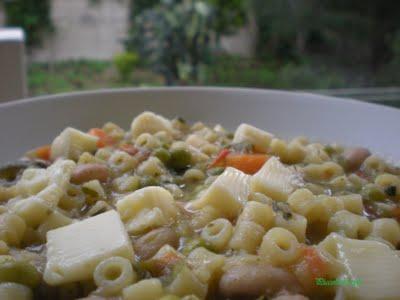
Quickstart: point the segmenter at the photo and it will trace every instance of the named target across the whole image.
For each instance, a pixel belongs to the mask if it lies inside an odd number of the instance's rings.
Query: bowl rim
[[[109,88],[90,90],[61,93],[17,99],[1,103],[0,104],[0,110],[6,108],[22,106],[29,103],[44,102],[49,100],[56,101],[60,101],[69,97],[103,95],[125,93],[130,93],[173,92],[191,92],[195,93],[202,92],[229,92],[252,93],[266,93],[278,96],[281,95],[292,96],[292,97],[297,95],[309,97],[308,100],[319,102],[324,99],[334,101],[338,104],[353,105],[375,108],[388,111],[400,113],[400,108],[396,108],[379,103],[373,103],[351,98],[331,96],[313,93],[309,91],[294,91],[274,89],[231,87],[198,86],[174,86],[172,87],[138,87],[116,88]]]

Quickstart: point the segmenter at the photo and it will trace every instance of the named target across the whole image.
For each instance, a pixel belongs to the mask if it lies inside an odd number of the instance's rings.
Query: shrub
[[[118,54],[114,57],[113,62],[114,60],[114,65],[116,68],[122,81],[128,81],[130,76],[131,76],[134,69],[138,64],[139,60],[139,58],[137,54],[133,52],[126,52],[124,53]]]
[[[126,46],[129,51],[137,51],[145,63],[164,76],[167,83],[170,84],[181,83],[187,81],[197,81],[201,75],[202,65],[208,62],[210,47],[210,38],[213,25],[213,12],[210,6],[203,1],[195,0],[186,0],[184,1],[174,0],[164,1],[152,8],[144,11],[135,17],[130,32],[130,37],[126,42]]]
[[[43,36],[46,33],[52,32],[55,29],[50,16],[51,7],[50,6],[50,0],[9,0],[3,2],[4,9],[6,17],[6,24],[10,26],[17,26],[22,28],[26,33],[26,38],[28,47],[36,46],[41,44]]]

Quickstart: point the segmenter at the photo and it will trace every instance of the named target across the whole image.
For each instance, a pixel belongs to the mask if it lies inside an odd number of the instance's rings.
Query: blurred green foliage
[[[310,64],[300,64],[288,63],[283,65],[235,56],[222,55],[215,59],[215,63],[211,64],[207,69],[206,80],[205,84],[220,86],[236,86],[266,88],[291,89],[316,89],[339,88],[345,86],[344,74],[337,71],[333,71]]]
[[[396,33],[400,28],[399,16],[400,6],[400,1],[385,0],[381,1],[371,0],[295,0],[251,0],[259,34],[258,39],[258,55],[262,58],[267,57],[283,61],[301,61],[306,55],[324,54],[327,61],[335,60],[343,65],[354,66],[364,64],[374,71],[390,61],[393,57],[391,46]]]
[[[1,4],[3,5],[6,18],[6,25],[20,27],[25,30],[27,46],[30,47],[40,45],[45,34],[53,31],[54,29],[50,14],[50,0],[3,0]]]
[[[134,52],[126,52],[119,54],[115,55],[113,59],[114,65],[116,68],[122,81],[128,81],[139,61],[139,56]]]
[[[68,61],[49,64],[47,63],[36,63],[30,64],[28,71],[28,84],[30,96],[85,90],[92,89],[112,88],[133,86],[159,86],[163,84],[163,79],[150,71],[136,68],[128,81],[122,81],[112,62],[103,61],[81,60]]]
[[[134,51],[138,52],[145,63],[164,76],[167,84],[182,84],[188,80],[196,81],[201,77],[201,73],[203,66],[210,57],[210,37],[213,24],[213,12],[210,6],[203,1],[195,0],[170,0],[168,1],[163,1],[152,8],[144,11],[134,19],[126,45],[128,51]]]
[[[241,0],[207,0],[206,2],[214,9],[215,15],[214,25],[213,29],[214,29],[217,35],[217,42],[222,35],[233,34],[239,28],[245,24],[247,20],[248,8],[247,1]]]

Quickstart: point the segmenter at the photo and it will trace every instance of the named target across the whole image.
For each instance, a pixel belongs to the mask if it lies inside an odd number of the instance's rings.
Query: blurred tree
[[[26,34],[27,44],[28,47],[33,47],[41,44],[44,34],[54,31],[54,26],[52,22],[50,14],[51,8],[50,0],[2,0],[2,4],[4,8],[6,17],[6,24],[10,26],[17,26],[23,28]]]
[[[322,49],[322,53],[336,56],[341,62],[351,64],[367,64],[374,70],[391,59],[393,52],[390,47],[394,38],[396,30],[400,29],[400,1],[392,0],[319,0],[252,0],[252,7],[259,30],[258,49],[261,57],[271,57],[278,58],[284,61],[289,60],[299,61],[306,55]]]
[[[343,22],[342,26],[336,28],[338,33],[344,38],[350,39],[356,36],[358,41],[362,40],[367,46],[369,51],[368,55],[371,67],[375,70],[384,63],[388,62],[393,56],[391,46],[395,37],[396,31],[400,29],[400,1],[394,0],[354,0],[350,1],[346,0],[324,0],[323,3],[326,9],[339,16],[347,17],[347,20],[353,20],[352,24]]]
[[[206,2],[214,8],[215,14],[214,30],[215,30],[217,42],[219,42],[221,36],[224,35],[235,33],[237,29],[241,27],[245,24],[247,20],[248,8],[248,4],[246,0],[207,0]]]
[[[127,51],[137,51],[146,64],[152,67],[166,78],[167,85],[190,80],[197,81],[201,73],[202,65],[208,61],[210,48],[210,36],[213,26],[213,13],[211,7],[202,1],[196,0],[190,0],[178,1],[171,0],[167,1],[163,1],[152,8],[144,11],[134,18],[134,22],[131,26],[129,38],[126,42]]]
[[[131,0],[130,3],[130,14],[132,18],[138,15],[145,10],[153,7],[158,4],[159,4],[160,0]]]
[[[217,43],[219,43],[221,36],[235,33],[237,29],[243,26],[247,22],[248,6],[248,0],[203,0],[213,8],[215,18],[214,19],[214,28]],[[147,9],[151,9],[162,1],[158,0],[130,0],[130,12],[131,24],[135,17]],[[183,2],[181,0],[174,2]]]

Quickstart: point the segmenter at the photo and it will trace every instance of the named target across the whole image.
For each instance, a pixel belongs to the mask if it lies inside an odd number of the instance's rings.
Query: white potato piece
[[[73,224],[47,232],[47,262],[44,274],[44,281],[50,285],[56,285],[90,279],[97,264],[104,259],[114,256],[121,256],[133,261],[133,249],[129,238],[117,212],[113,210],[108,212],[95,216]]]
[[[247,142],[253,145],[255,151],[257,152],[266,153],[273,137],[273,135],[267,132],[257,128],[248,124],[243,123],[236,129],[233,140],[233,143]]]
[[[51,146],[51,157],[53,160],[57,158],[62,157],[75,160],[78,160],[81,154],[85,152],[93,152],[97,148],[96,143],[97,145],[98,138],[92,135],[90,135],[79,130],[69,127],[60,133],[60,135],[55,138]]]
[[[262,193],[270,197],[274,200],[281,201],[286,201],[289,195],[298,187],[302,185],[302,180],[300,174],[293,169],[294,168],[284,166],[277,157],[271,157],[257,173],[253,175],[250,181],[251,189],[252,193]]]

